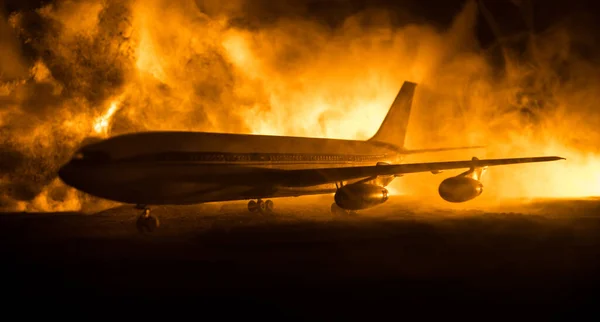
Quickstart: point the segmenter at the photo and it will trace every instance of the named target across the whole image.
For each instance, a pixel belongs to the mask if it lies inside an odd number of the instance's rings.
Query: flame
[[[530,164],[521,166],[517,169],[505,169],[494,171],[487,182],[494,194],[498,196],[519,198],[524,197],[534,198],[539,197],[554,197],[559,198],[600,196],[600,158],[592,153],[584,153],[554,142],[543,149],[546,155],[552,153],[561,155],[567,159],[551,165]],[[527,184],[521,184],[522,180],[527,180]],[[508,179],[512,179],[512,183]]]
[[[103,136],[107,136],[111,120],[113,116],[118,109],[119,105],[119,101],[113,101],[105,113],[97,118],[94,123],[93,128],[95,134]]]
[[[18,11],[0,19],[0,119],[3,148],[14,162],[2,168],[1,185],[18,186],[7,207],[59,209],[87,207],[80,194],[54,194],[63,188],[50,173],[63,163],[89,134],[103,137],[130,132],[153,130],[184,130],[360,139],[374,135],[404,80],[419,82],[408,130],[407,147],[414,148],[473,145],[488,145],[486,150],[452,152],[409,157],[407,163],[458,159],[556,155],[567,157],[567,161],[490,168],[484,177],[485,191],[481,198],[544,197],[600,196],[600,150],[595,146],[599,139],[600,118],[594,103],[599,100],[600,66],[577,55],[577,39],[568,25],[557,25],[530,38],[526,54],[516,51],[521,47],[504,41],[502,67],[491,60],[493,48],[487,52],[480,50],[473,34],[479,8],[470,0],[445,30],[426,24],[397,24],[388,12],[369,10],[351,15],[335,26],[293,16],[257,20],[256,12],[270,12],[259,4],[252,4],[253,14],[246,14],[248,3],[242,0],[228,2],[148,0],[116,1],[52,2],[33,11]],[[438,175],[418,174],[397,178],[389,188],[391,194],[437,195],[437,184],[450,172]],[[22,52],[23,45],[42,59],[31,62]],[[28,25],[33,15],[46,29]],[[561,66],[568,66],[569,74],[564,73]]]
[[[161,63],[161,57],[155,53],[155,46],[151,37],[148,30],[144,28],[140,33],[139,37],[140,37],[138,48],[138,58],[137,56],[136,66],[139,71],[145,73],[149,73],[153,77],[158,80],[164,83],[167,79],[166,75]]]
[[[385,188],[388,190],[388,195],[391,196],[395,196],[402,195],[401,190],[400,192],[396,185],[389,185]]]

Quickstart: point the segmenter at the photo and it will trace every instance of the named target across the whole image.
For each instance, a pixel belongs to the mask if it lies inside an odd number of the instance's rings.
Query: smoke
[[[599,66],[588,53],[592,44],[568,20],[541,33],[502,41],[501,47],[480,48],[475,35],[480,9],[474,1],[469,1],[446,29],[383,9],[346,10],[342,2],[328,2],[350,13],[334,19],[307,18],[310,7],[307,1],[280,2],[246,1],[89,0],[83,1],[56,1],[31,9],[16,10],[0,18],[0,208],[16,210],[68,210],[91,209],[103,203],[63,186],[56,177],[56,171],[86,139],[147,130],[191,130],[365,139],[375,132],[404,79],[419,82],[406,144],[414,149],[449,145],[488,144],[488,149],[477,152],[479,157],[504,157],[545,154],[566,156],[569,163],[490,169],[484,194],[501,197],[583,195],[600,193],[599,159],[596,148],[600,118],[593,103],[598,100]],[[400,191],[434,194],[440,177],[422,176],[418,179],[402,178],[396,185]],[[468,158],[472,155],[460,152],[422,159]]]

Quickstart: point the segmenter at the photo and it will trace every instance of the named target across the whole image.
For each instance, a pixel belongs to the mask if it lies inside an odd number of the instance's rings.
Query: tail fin
[[[385,118],[376,134],[367,141],[374,142],[378,142],[392,145],[400,149],[404,148],[404,145],[409,118],[415,89],[417,85],[416,83],[405,81],[390,108]]]

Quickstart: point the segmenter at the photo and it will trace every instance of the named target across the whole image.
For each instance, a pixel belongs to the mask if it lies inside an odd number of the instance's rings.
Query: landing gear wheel
[[[256,201],[252,200],[248,202],[248,210],[253,213],[259,211],[259,205]]]
[[[274,203],[270,200],[264,201],[260,199],[256,201],[252,200],[248,202],[248,210],[253,213],[255,212],[259,212],[262,214],[271,214],[273,211],[274,207]]]
[[[150,215],[150,210],[149,208],[145,208],[143,213],[139,216],[136,222],[136,226],[139,232],[142,233],[146,233],[146,232],[150,233],[157,229],[160,225],[159,220],[155,217]]]
[[[258,209],[262,215],[263,213],[264,215],[266,207],[266,203],[263,200],[259,199],[258,199],[257,203],[258,207]]]
[[[270,200],[268,200],[263,204],[265,205],[264,210],[261,211],[266,214],[270,214],[273,213],[274,207],[274,202]]]

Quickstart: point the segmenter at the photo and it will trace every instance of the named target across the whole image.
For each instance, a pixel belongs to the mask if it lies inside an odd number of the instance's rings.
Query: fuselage
[[[165,204],[192,204],[206,202],[295,196],[336,192],[335,184],[312,186],[291,185],[274,187],[261,182],[260,172],[266,169],[308,169],[353,166],[372,165],[382,162],[397,163],[401,161],[402,154],[394,146],[367,141],[298,137],[192,132],[143,132],[117,136],[85,146],[76,152],[72,160],[60,170],[59,176],[68,184],[95,196],[121,202],[152,205]]]

